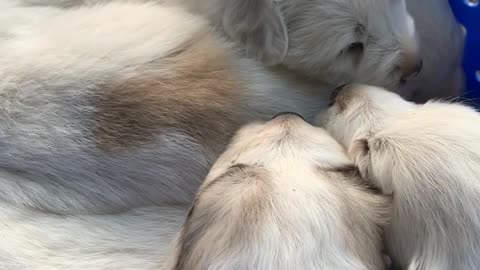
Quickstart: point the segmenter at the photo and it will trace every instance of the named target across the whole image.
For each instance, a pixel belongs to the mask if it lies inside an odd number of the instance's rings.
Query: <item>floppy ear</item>
[[[375,138],[370,140],[364,139],[356,140],[350,147],[348,153],[358,167],[362,177],[370,181],[381,190],[383,194],[393,194],[393,189],[392,180],[389,176],[394,165],[391,158],[388,153],[392,153],[389,150],[389,143],[386,139]]]
[[[222,26],[227,35],[235,41],[243,45],[249,56],[260,60],[269,65],[279,64],[285,57],[288,47],[288,37],[287,30],[284,19],[279,6],[272,0],[222,0],[220,2],[223,7],[223,13]]]
[[[368,157],[370,149],[367,139],[358,139],[360,140],[355,140],[349,148],[348,151],[349,156],[351,157],[354,162],[358,167],[361,174],[364,178],[368,179],[368,175],[369,157]]]

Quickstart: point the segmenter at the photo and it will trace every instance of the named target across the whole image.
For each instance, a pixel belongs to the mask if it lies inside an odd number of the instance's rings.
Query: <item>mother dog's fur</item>
[[[407,102],[395,94],[373,87],[358,85],[346,86],[335,98],[333,105],[322,118],[326,127],[349,151],[351,158],[355,160],[364,176],[372,181],[385,193],[393,193],[393,214],[391,224],[386,232],[387,247],[393,260],[403,269],[447,269],[472,270],[480,268],[480,201],[480,114],[473,109],[463,105],[432,101],[422,106]]]

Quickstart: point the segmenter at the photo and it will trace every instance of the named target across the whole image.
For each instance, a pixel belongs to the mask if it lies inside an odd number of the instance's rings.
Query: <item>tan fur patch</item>
[[[190,137],[197,143],[211,147],[215,151],[223,148],[231,136],[242,123],[242,117],[236,113],[241,93],[240,83],[235,79],[229,70],[227,56],[224,48],[208,35],[199,40],[194,40],[183,46],[177,51],[169,56],[147,64],[138,71],[138,75],[121,82],[115,82],[105,87],[106,91],[97,106],[95,140],[99,148],[106,151],[118,150],[140,145],[148,142],[166,130],[175,130]]]

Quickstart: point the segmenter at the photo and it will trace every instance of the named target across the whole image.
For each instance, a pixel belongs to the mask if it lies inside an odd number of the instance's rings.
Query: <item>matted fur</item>
[[[227,269],[273,269],[277,270],[298,269],[385,269],[382,255],[381,232],[389,211],[389,199],[369,190],[353,165],[348,159],[341,146],[322,129],[311,126],[295,115],[285,114],[265,123],[255,123],[242,128],[234,138],[226,151],[214,165],[198,193],[178,239],[176,259],[172,260],[168,269],[182,270]]]
[[[407,102],[397,95],[375,87],[360,85],[347,86],[335,99],[343,102],[343,107],[337,101],[321,118],[327,129],[349,150],[349,154],[359,167],[363,175],[381,188],[384,193],[393,194],[393,212],[392,221],[386,232],[387,247],[394,262],[404,269],[420,270],[435,269],[447,269],[472,270],[480,268],[480,207],[480,183],[478,178],[480,168],[480,114],[473,109],[463,105],[432,101],[420,106]]]

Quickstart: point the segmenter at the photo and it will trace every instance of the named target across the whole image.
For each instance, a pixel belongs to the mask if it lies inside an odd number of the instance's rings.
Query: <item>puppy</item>
[[[189,3],[195,3],[193,9],[205,14],[231,38],[244,45],[248,53],[270,64],[278,63],[301,74],[306,74],[314,78],[320,78],[334,85],[340,85],[353,82],[366,82],[395,89],[404,81],[415,75],[421,68],[421,57],[418,52],[418,45],[413,18],[408,14],[404,0],[369,0],[365,1],[345,0],[227,0],[207,0],[209,5],[197,0],[180,0]]]
[[[405,0],[369,0],[365,1],[349,0],[155,0],[161,4],[182,6],[209,19],[212,25],[241,48],[249,57],[260,60],[267,65],[281,65],[297,73],[327,82],[336,86],[353,82],[369,83],[396,89],[406,81],[412,78],[420,71],[421,61],[414,21],[407,11]],[[21,0],[29,4],[44,5],[55,5],[66,7],[96,4],[122,0]],[[132,0],[140,3],[147,0]]]
[[[347,148],[350,156],[355,161],[364,177],[369,179],[385,193],[389,194],[393,193],[393,217],[386,233],[387,248],[394,262],[404,269],[448,269],[471,270],[480,268],[480,260],[478,256],[480,249],[480,185],[478,178],[480,171],[480,114],[473,109],[463,105],[434,101],[421,105],[417,105],[404,100],[396,94],[374,87],[362,85],[349,85],[338,91],[338,95],[333,95],[332,106],[320,119],[328,131]]]
[[[385,269],[382,257],[380,232],[389,211],[389,199],[372,192],[357,172],[357,168],[348,159],[341,146],[322,129],[311,126],[295,114],[285,113],[266,123],[255,123],[242,128],[234,138],[226,151],[214,165],[199,191],[178,239],[175,258],[167,269],[185,270],[190,269],[274,269],[278,270],[295,269]]]
[[[265,0],[155,0],[165,4],[180,4],[197,13],[204,15],[224,34],[245,49],[247,55],[260,60],[269,65],[280,64],[298,72],[316,78],[321,78],[335,85],[340,85],[351,82],[361,82],[385,86],[401,94],[408,99],[423,102],[434,97],[453,97],[459,95],[464,89],[464,78],[462,64],[464,37],[463,29],[456,21],[447,0],[406,0],[406,10],[404,0],[375,1],[329,0],[283,0],[279,1]],[[115,0],[22,0],[30,4],[44,5],[51,4],[65,7],[98,4]]]

